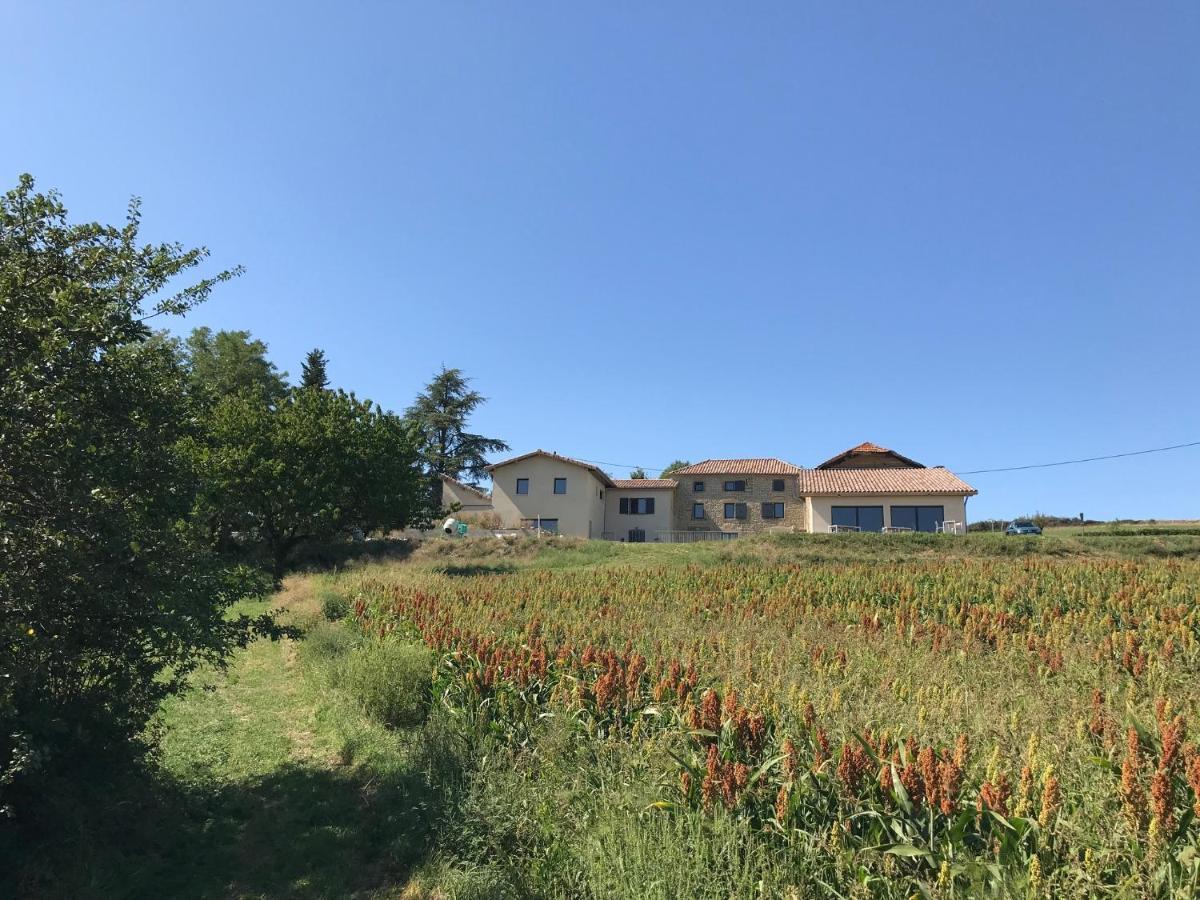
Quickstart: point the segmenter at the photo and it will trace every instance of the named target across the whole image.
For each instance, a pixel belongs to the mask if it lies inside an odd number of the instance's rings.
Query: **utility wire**
[[[1200,446],[1200,440],[1168,446],[1106,455],[1044,463],[970,470],[950,470],[960,475],[969,475],[1016,471],[1056,467],[1150,454]],[[648,472],[661,471],[664,467],[622,464],[605,461],[590,460],[574,457],[580,461],[596,465],[610,466],[622,469],[642,469]]]
[[[1127,457],[1156,453],[1191,447],[1200,446],[1200,441],[1194,441],[1170,446],[1077,459],[1046,463],[963,471],[956,474],[966,475],[1001,472],[1015,471],[1062,466]]]

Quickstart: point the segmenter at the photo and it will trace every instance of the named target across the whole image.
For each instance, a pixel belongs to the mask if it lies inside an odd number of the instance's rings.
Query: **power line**
[[[1193,441],[1169,446],[1054,462],[969,470],[951,470],[960,475],[969,475],[1027,470],[1056,467],[1157,453],[1200,446],[1200,441]],[[581,461],[595,465],[611,466],[622,469],[642,469],[646,471],[660,471],[666,467],[623,464],[606,461],[589,460],[575,457]]]
[[[1098,461],[1142,455],[1163,452],[1191,447],[1200,446],[1200,441],[1196,441],[1163,447],[1084,458],[1045,463],[962,471],[958,471],[957,474],[966,475],[1001,472],[1015,471],[1063,466]]]

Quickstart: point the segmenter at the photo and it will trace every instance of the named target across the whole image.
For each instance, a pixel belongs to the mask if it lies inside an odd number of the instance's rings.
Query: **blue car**
[[[1031,521],[1023,520],[1010,522],[1005,531],[1005,535],[1041,535],[1043,530]]]

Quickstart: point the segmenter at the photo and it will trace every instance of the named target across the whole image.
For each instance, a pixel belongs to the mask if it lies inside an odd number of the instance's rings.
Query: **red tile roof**
[[[710,459],[679,469],[672,470],[671,474],[675,476],[688,475],[799,475],[803,470],[792,464],[776,458],[747,458],[745,459]]]
[[[613,479],[613,486],[618,489],[675,489],[678,485],[678,481],[671,479]]]
[[[842,452],[820,464],[816,468],[821,470],[835,465],[846,458],[856,454],[872,454],[889,455],[911,466],[921,468],[921,464],[890,449],[869,442],[865,442],[861,444]]]
[[[892,468],[819,469],[806,470],[800,480],[800,494],[812,495],[868,494],[872,495],[921,494],[953,494],[974,495],[977,491],[945,468]]]
[[[577,466],[588,470],[600,480],[605,486],[612,487],[614,482],[605,472],[594,465],[586,462],[539,449],[534,451],[495,463],[485,467],[487,472],[491,472],[497,468],[519,462],[535,456],[542,456]]]

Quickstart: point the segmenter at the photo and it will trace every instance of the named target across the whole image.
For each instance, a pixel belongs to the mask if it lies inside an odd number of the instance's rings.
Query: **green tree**
[[[200,327],[193,330],[184,342],[183,350],[189,375],[189,385],[194,396],[202,402],[211,405],[229,394],[248,392],[270,403],[278,403],[287,392],[286,373],[280,373],[266,357],[267,345],[260,340],[252,339],[248,331],[219,331],[215,333],[208,327]]]
[[[327,389],[329,382],[327,371],[327,358],[323,350],[316,348],[308,352],[302,366],[302,375],[301,388]]]
[[[238,583],[191,533],[188,520],[197,481],[180,446],[195,421],[185,391],[185,375],[169,342],[153,340],[147,319],[184,312],[205,299],[214,286],[237,275],[233,269],[175,291],[173,279],[204,261],[207,250],[138,243],[140,208],[133,200],[124,226],[70,223],[57,193],[36,193],[33,178],[23,175],[17,187],[0,198],[0,541],[0,808],[17,796],[34,761],[48,767],[106,757],[106,751],[137,747],[149,717],[165,696],[182,688],[190,671],[204,661],[216,662],[250,634],[247,621],[226,622],[225,610],[240,594]]]
[[[203,478],[203,493],[196,513],[218,534],[236,537],[241,543],[264,552],[277,579],[282,576],[294,551],[305,542],[327,541],[345,535],[424,524],[425,507],[420,466],[411,427],[399,417],[343,392],[300,390],[275,406],[249,394],[234,394],[219,401],[208,416],[206,434],[193,446],[198,469]]]
[[[664,468],[660,474],[660,478],[667,478],[674,472],[692,465],[687,460],[677,459]]]
[[[510,450],[506,442],[466,431],[467,422],[473,412],[486,398],[469,387],[469,381],[459,369],[443,367],[406,412],[406,417],[415,427],[419,436],[419,450],[425,468],[430,499],[434,510],[442,507],[442,475],[475,485],[485,476],[486,454]]]
[[[647,475],[644,469],[639,467],[632,470],[629,475],[629,479],[641,480],[646,479]]]

